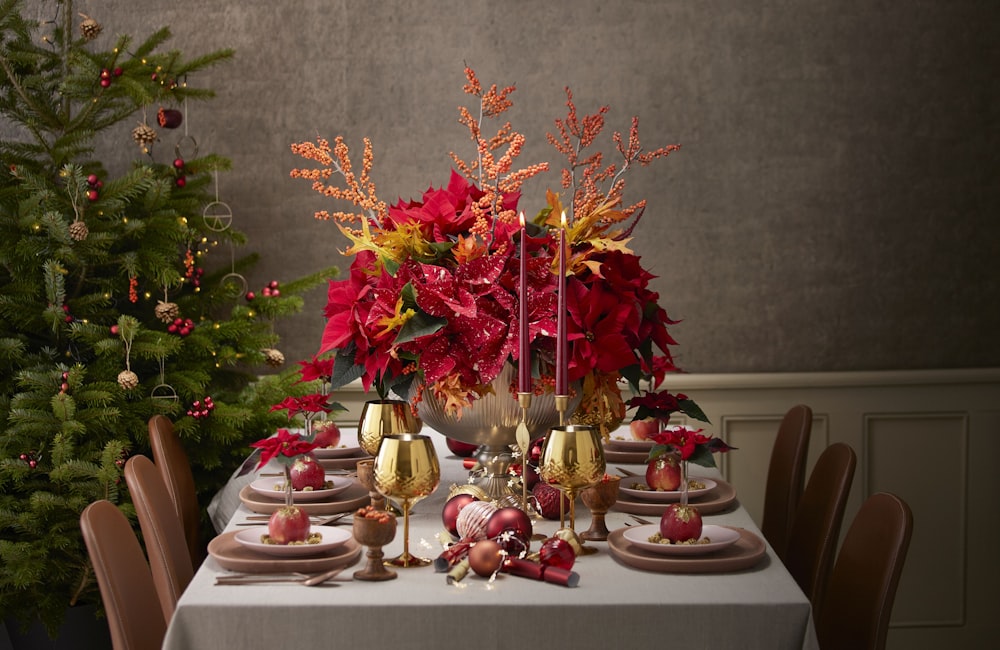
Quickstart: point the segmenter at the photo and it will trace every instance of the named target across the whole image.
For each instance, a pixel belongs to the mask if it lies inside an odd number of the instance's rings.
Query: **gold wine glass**
[[[406,433],[419,433],[422,427],[422,421],[413,414],[411,407],[406,400],[374,400],[365,402],[359,422],[358,434],[359,446],[367,453],[372,456],[376,456],[382,438],[387,435]]]
[[[431,563],[431,559],[412,556],[409,551],[409,513],[414,504],[434,492],[440,482],[440,466],[430,437],[424,435],[404,433],[384,436],[373,464],[375,487],[380,493],[401,503],[404,521],[404,549],[402,555],[386,561],[388,565],[399,567],[424,566]]]
[[[539,463],[539,477],[565,493],[570,504],[570,517],[569,528],[575,532],[575,502],[577,493],[582,489],[601,481],[605,473],[606,465],[600,433],[594,427],[583,425],[567,425],[553,427],[545,438]]]

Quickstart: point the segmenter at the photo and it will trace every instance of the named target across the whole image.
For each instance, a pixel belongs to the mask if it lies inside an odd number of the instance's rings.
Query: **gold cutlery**
[[[216,585],[265,584],[270,583],[279,583],[300,584],[306,586],[316,586],[331,580],[344,570],[344,566],[316,574],[303,574],[299,573],[271,575],[265,574],[247,574],[221,575],[216,577]]]
[[[634,515],[629,515],[632,519],[641,524],[646,525],[652,525],[654,522],[644,519]]]
[[[640,476],[640,474],[631,470],[621,467],[614,468],[622,475],[628,477],[635,477]]]

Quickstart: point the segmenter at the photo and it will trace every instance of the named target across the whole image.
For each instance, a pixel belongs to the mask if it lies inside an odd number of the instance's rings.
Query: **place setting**
[[[332,515],[350,511],[366,505],[369,500],[369,491],[355,480],[354,476],[324,470],[318,459],[305,456],[298,459],[283,473],[276,475],[261,475],[241,489],[238,497],[248,509],[261,514],[271,514],[285,505],[288,498],[310,516]],[[286,490],[290,480],[292,490]]]
[[[339,440],[328,446],[317,447],[312,453],[323,468],[329,471],[342,470],[354,470],[360,460],[374,458],[361,447],[358,440],[357,427],[338,427],[340,432]]]
[[[663,543],[657,539],[662,536],[660,523],[651,523],[646,525],[628,526],[612,531],[607,539],[610,555],[629,567],[650,571],[669,573],[710,573],[740,571],[756,566],[766,555],[766,545],[762,539],[750,531],[740,528],[704,524],[697,536],[678,543]]]
[[[306,541],[299,543],[276,543],[270,540],[268,522],[263,522],[259,525],[223,533],[211,540],[208,545],[208,552],[224,569],[251,574],[267,574],[297,572],[312,573],[350,567],[361,557],[362,547],[354,538],[350,529],[333,526],[310,526]]]
[[[618,466],[617,471],[624,475],[620,483],[618,498],[612,509],[622,512],[641,515],[661,515],[669,504],[679,502],[682,497],[682,490],[678,487],[674,489],[656,489],[649,486],[645,476]],[[720,478],[710,478],[699,476],[690,476],[688,480],[687,498],[704,514],[713,514],[728,510],[736,501],[736,490],[731,484]]]

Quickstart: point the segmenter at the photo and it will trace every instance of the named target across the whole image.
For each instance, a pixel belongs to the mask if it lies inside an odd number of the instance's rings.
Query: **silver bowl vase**
[[[516,443],[515,433],[523,415],[516,394],[509,390],[516,376],[517,367],[507,362],[498,376],[491,382],[492,392],[475,400],[461,411],[461,417],[446,413],[443,405],[428,389],[417,406],[419,415],[424,424],[447,437],[480,447],[477,458],[485,470],[485,476],[476,483],[494,500],[510,494],[520,497],[520,487],[512,486],[508,468],[512,461],[512,445]],[[554,395],[550,393],[532,396],[531,404],[527,411],[526,423],[532,440],[547,434],[552,427],[559,425],[559,414],[556,408]],[[582,398],[580,386],[574,386],[573,394],[569,400],[565,417],[567,423]]]

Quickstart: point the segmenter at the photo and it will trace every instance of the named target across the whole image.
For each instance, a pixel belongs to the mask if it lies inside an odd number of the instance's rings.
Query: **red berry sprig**
[[[198,419],[207,418],[215,408],[215,404],[210,396],[206,396],[203,400],[198,400],[193,403],[190,409],[187,410],[187,415]]]
[[[182,337],[186,337],[192,332],[195,327],[194,321],[189,318],[184,319],[177,317],[167,328],[168,333],[176,334]]]
[[[273,279],[267,286],[262,289],[261,294],[266,297],[279,297],[280,295],[279,282]]]
[[[32,450],[27,452],[19,454],[19,459],[24,462],[32,469],[36,468],[40,459],[36,451]]]

